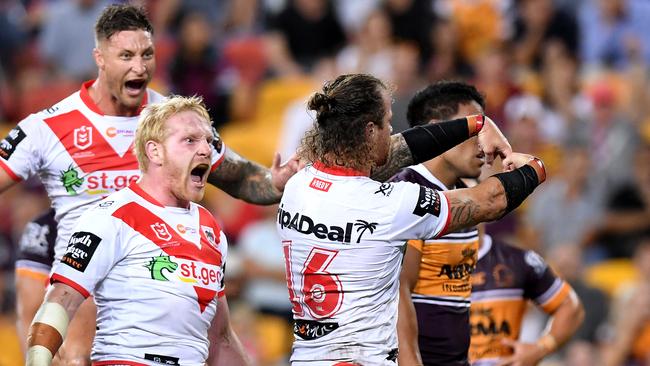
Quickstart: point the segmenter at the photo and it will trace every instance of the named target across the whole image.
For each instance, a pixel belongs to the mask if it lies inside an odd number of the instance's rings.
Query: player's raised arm
[[[384,181],[391,177],[400,169],[407,166],[427,161],[445,152],[473,136],[477,136],[480,148],[485,155],[487,163],[491,163],[495,156],[500,156],[504,158],[511,155],[512,150],[507,140],[492,120],[482,115],[475,115],[449,121],[413,127],[401,133],[391,136],[391,141],[389,155],[386,163],[373,169],[371,176],[374,180]]]
[[[26,366],[37,366],[50,365],[54,356],[57,352],[66,336],[67,328],[70,321],[85,298],[82,294],[67,284],[57,282],[51,288],[46,295],[44,302],[37,313],[31,325],[27,341],[28,347],[26,358]]]
[[[449,201],[450,211],[450,221],[441,235],[452,232],[484,222],[496,220],[518,207],[528,195],[532,193],[534,189],[546,179],[546,172],[542,161],[530,155],[518,153],[511,153],[510,158],[516,168],[511,171],[497,174],[490,177],[476,186],[471,188],[446,191],[443,193]]]
[[[225,153],[224,160],[218,168],[209,175],[208,182],[223,190],[230,195],[250,203],[267,205],[279,202],[286,182],[297,171],[298,163],[296,158],[292,157],[282,165],[280,161],[280,156],[276,154],[271,169],[267,168],[257,163],[244,158],[229,148]]]

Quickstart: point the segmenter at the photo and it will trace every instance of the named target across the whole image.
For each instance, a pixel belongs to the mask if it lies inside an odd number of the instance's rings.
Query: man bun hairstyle
[[[381,127],[387,111],[384,104],[383,90],[389,90],[382,81],[371,75],[363,74],[347,74],[339,76],[335,79],[324,84],[322,91],[313,94],[307,104],[308,109],[316,112],[316,122],[310,131],[306,133],[300,151],[302,157],[311,162],[320,161],[327,165],[341,165],[357,169],[367,164],[371,147],[366,140],[365,127],[367,123],[371,122]]]

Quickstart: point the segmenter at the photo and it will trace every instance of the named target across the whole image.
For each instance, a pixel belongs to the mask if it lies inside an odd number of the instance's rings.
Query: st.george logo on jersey
[[[81,150],[88,148],[92,143],[92,127],[86,126],[82,126],[74,130],[73,140],[74,146]]]
[[[155,224],[150,225],[151,228],[159,239],[167,241],[171,240],[172,236],[168,230],[168,229],[165,223],[156,222]]]

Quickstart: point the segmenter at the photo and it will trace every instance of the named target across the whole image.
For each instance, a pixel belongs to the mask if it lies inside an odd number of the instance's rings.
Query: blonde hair
[[[153,141],[161,143],[166,139],[168,133],[165,122],[173,116],[179,113],[187,111],[191,111],[196,113],[210,125],[210,117],[201,97],[197,96],[186,97],[182,96],[173,95],[162,102],[149,104],[141,113],[137,128],[135,135],[134,150],[141,172],[146,172],[148,168],[149,160],[146,153],[146,142]]]

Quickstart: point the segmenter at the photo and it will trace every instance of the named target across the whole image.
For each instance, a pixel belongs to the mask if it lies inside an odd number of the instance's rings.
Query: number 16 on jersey
[[[313,247],[303,262],[298,255],[292,255],[295,248],[292,241],[283,241],[286,275],[290,299],[293,312],[296,318],[305,317],[305,308],[307,308],[311,317],[318,320],[334,316],[340,309],[344,295],[341,281],[338,276],[327,271],[329,266],[337,255],[339,251]],[[300,272],[294,275],[293,269],[301,268]]]

